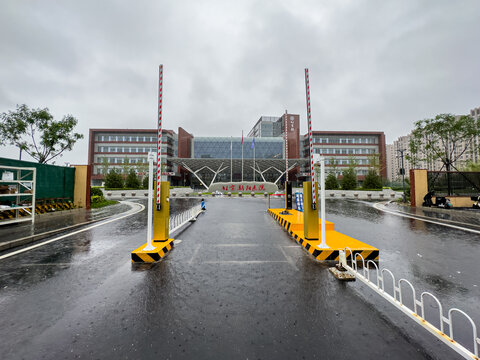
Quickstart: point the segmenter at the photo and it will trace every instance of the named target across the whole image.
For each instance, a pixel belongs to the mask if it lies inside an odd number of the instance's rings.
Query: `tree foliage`
[[[102,170],[102,174],[106,175],[107,174],[108,174],[110,164],[109,164],[107,156],[106,158],[105,156],[102,160],[102,164],[101,166]]]
[[[470,160],[471,161],[467,161],[466,165],[463,167],[463,171],[469,171],[476,172],[480,172],[480,163],[476,163]]]
[[[105,188],[113,188],[122,189],[124,184],[123,179],[120,173],[115,169],[111,169],[107,175],[105,177]]]
[[[83,134],[75,133],[74,129],[78,121],[71,115],[65,115],[61,121],[55,121],[50,113],[48,108],[40,109],[29,109],[27,105],[17,105],[16,111],[12,111],[0,114],[0,144],[5,145],[14,145],[26,152],[40,163],[46,163],[56,157],[61,155],[65,150],[71,150],[76,141],[83,138]]]
[[[142,183],[142,187],[145,189],[148,189],[148,181],[149,177],[148,176],[144,176]]]
[[[128,188],[135,189],[139,189],[140,187],[140,181],[134,169],[130,169],[130,170],[127,177],[125,182],[125,186]]]
[[[382,189],[382,181],[380,176],[378,175],[376,170],[372,168],[368,171],[367,175],[366,175],[362,185],[363,189]]]
[[[344,172],[343,170],[343,177],[341,181],[341,186],[343,190],[352,190],[356,188],[357,186],[357,179],[355,170],[354,166],[350,165]]]
[[[325,180],[325,186],[326,190],[334,190],[339,188],[339,184],[336,175],[332,172],[330,172],[327,176]]]
[[[420,161],[433,162],[439,160],[443,163],[446,171],[451,171],[452,168],[457,169],[453,164],[464,154],[469,151],[478,151],[474,146],[474,138],[480,134],[479,120],[476,120],[470,116],[457,116],[450,114],[439,114],[433,119],[427,119],[416,122],[409,145],[410,153],[407,158],[415,165]]]

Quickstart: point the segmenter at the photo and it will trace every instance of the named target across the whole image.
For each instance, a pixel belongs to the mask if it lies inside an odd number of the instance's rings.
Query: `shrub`
[[[354,190],[357,186],[357,182],[356,175],[355,171],[353,167],[349,167],[348,169],[343,172],[343,177],[341,181],[341,186],[343,190]]]
[[[329,173],[326,178],[325,182],[325,186],[326,190],[334,190],[339,188],[339,184],[337,178],[334,173]]]
[[[367,174],[364,180],[363,185],[363,189],[382,189],[382,182],[380,177],[374,169],[370,169]]]
[[[139,189],[140,187],[140,182],[135,171],[132,169],[131,169],[128,174],[125,185],[127,188],[134,189]]]
[[[105,200],[103,196],[93,195],[95,196],[91,196],[91,203],[100,203],[104,201],[105,201]]]
[[[103,196],[103,193],[101,189],[97,187],[91,187],[90,195],[93,196]]]
[[[122,177],[116,169],[111,169],[105,178],[105,188],[115,188],[119,189],[123,188],[123,181]]]

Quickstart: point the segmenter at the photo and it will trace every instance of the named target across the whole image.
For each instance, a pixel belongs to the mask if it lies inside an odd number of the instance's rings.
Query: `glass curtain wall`
[[[231,146],[232,144],[232,158],[237,159],[242,159],[242,150],[241,137],[195,137],[192,142],[192,158],[199,158],[231,159]],[[260,159],[280,159],[284,158],[284,142],[282,138],[255,138],[255,158]],[[245,137],[243,143],[243,155],[244,159],[253,159],[254,153],[252,146],[252,138]]]

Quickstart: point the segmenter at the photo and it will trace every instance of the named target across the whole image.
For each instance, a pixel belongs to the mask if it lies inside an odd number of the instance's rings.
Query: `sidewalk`
[[[406,205],[402,205],[397,203],[390,202],[384,205],[390,210],[395,211],[414,216],[426,218],[440,222],[445,222],[445,223],[462,225],[476,230],[480,229],[480,209],[469,209],[465,208],[459,209],[455,208],[451,209],[446,209],[434,207],[411,207]]]
[[[4,225],[0,226],[0,251],[27,244],[58,233],[74,229],[87,224],[105,219],[106,218],[123,212],[129,209],[128,205],[120,203],[102,208],[87,210],[82,208],[35,215],[35,224],[33,225],[29,222]]]

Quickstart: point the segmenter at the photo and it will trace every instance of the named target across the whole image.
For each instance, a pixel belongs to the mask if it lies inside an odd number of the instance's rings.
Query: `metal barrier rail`
[[[480,339],[477,335],[477,329],[475,324],[471,317],[461,310],[456,308],[449,309],[447,318],[443,314],[443,309],[439,300],[432,294],[428,292],[422,292],[420,296],[420,300],[417,301],[415,287],[407,280],[402,278],[396,283],[394,274],[388,269],[384,268],[380,270],[374,261],[368,260],[365,264],[365,260],[361,254],[357,253],[353,256],[353,251],[346,246],[345,251],[341,251],[340,257],[342,266],[364,283],[419,324],[462,356],[467,359],[479,359],[478,345],[480,344]],[[453,320],[452,315],[455,312],[461,314],[471,323],[472,329],[473,353],[455,340],[453,329]],[[430,297],[437,303],[439,310],[440,330],[428,321],[425,316],[425,297]],[[408,285],[412,292],[413,310],[403,303],[402,284]],[[385,291],[385,279],[384,274],[388,274],[392,278],[393,291],[393,295]],[[370,280],[370,270],[376,271],[376,284]],[[345,254],[347,250],[350,251],[351,266],[348,265]],[[361,260],[363,269],[363,274],[358,269],[357,260],[359,256]],[[444,325],[448,326],[449,336],[444,331]],[[373,264],[372,269],[368,269],[370,264]],[[422,310],[418,314],[418,308]]]
[[[169,221],[169,227],[170,231],[168,232],[172,233],[176,231],[187,223],[197,218],[197,217],[202,211],[200,205],[197,205],[193,207],[176,215],[170,216]]]

